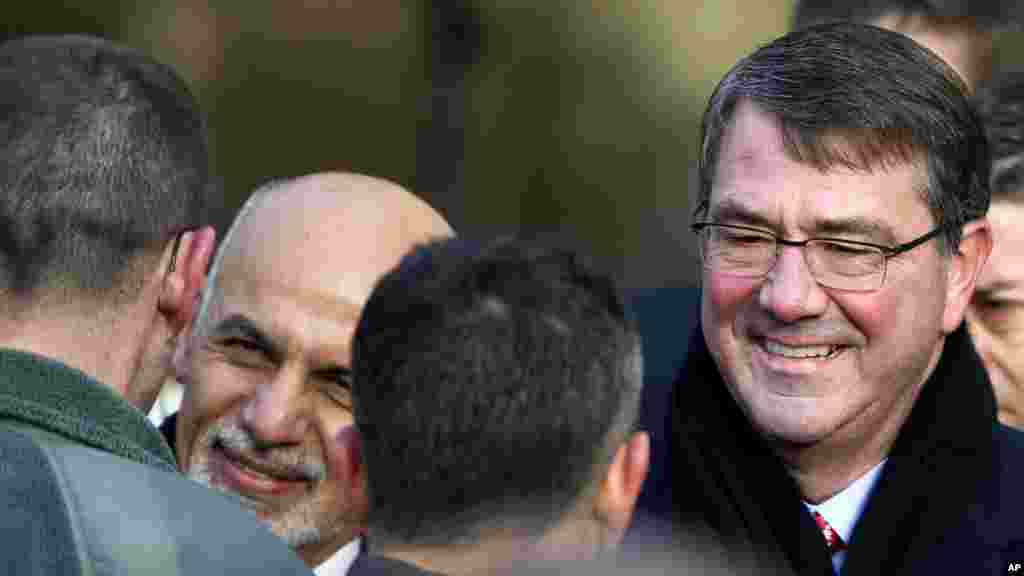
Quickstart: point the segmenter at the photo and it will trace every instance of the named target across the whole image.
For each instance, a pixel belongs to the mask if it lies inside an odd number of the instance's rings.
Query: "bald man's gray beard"
[[[269,514],[260,520],[267,524],[271,531],[294,549],[320,543],[338,531],[338,526],[345,524],[337,517],[322,518],[319,493],[316,489],[326,477],[326,468],[322,456],[302,447],[261,447],[243,427],[232,421],[221,421],[213,424],[198,438],[193,449],[190,467],[187,474],[191,479],[238,499],[244,507],[253,510],[267,510]],[[289,504],[288,508],[269,510],[267,504],[237,493],[215,481],[211,456],[212,451],[222,447],[235,453],[248,455],[273,467],[297,472],[307,478],[313,488],[300,499]]]

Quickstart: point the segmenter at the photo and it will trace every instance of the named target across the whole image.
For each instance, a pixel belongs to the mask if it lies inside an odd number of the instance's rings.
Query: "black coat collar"
[[[726,546],[738,551],[752,551],[760,573],[833,574],[832,567],[818,531],[802,503],[800,492],[780,461],[753,430],[725,387],[697,326],[684,367],[673,387],[673,477],[677,519],[683,524],[709,524]],[[966,512],[974,498],[981,472],[993,469],[992,437],[996,408],[990,384],[963,326],[947,337],[942,356],[922,390],[890,453],[889,459],[853,535],[843,574],[897,574]]]

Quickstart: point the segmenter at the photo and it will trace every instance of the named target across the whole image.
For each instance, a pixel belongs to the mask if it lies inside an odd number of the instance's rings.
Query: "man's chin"
[[[322,536],[320,532],[317,528],[310,526],[297,526],[290,522],[286,518],[276,517],[271,517],[265,522],[272,532],[285,542],[291,548],[297,551],[304,550],[311,551],[314,549],[319,548],[322,541]]]
[[[799,449],[813,446],[830,438],[838,427],[834,418],[829,418],[821,406],[808,413],[804,410],[798,410],[791,406],[787,409],[783,406],[776,406],[770,409],[754,410],[752,421],[765,438],[778,443],[792,449]],[[806,405],[801,407],[807,409]]]
[[[311,512],[305,508],[310,505],[310,489],[291,490],[273,494],[245,489],[244,482],[239,483],[239,472],[221,452],[212,447],[204,457],[199,459],[188,473],[190,478],[237,501],[242,508],[254,514],[256,519],[297,552],[302,548],[315,549],[321,547],[322,536],[319,529],[311,524],[307,518]]]

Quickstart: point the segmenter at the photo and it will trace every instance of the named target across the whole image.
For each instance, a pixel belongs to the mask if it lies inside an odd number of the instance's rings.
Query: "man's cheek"
[[[331,479],[338,488],[349,512],[349,517],[361,523],[365,521],[368,510],[368,497],[366,489],[362,458],[361,439],[354,425],[347,425],[338,430],[327,449],[326,457],[330,463],[330,471]]]
[[[756,287],[767,280],[763,278],[746,278],[706,272],[704,276],[704,289],[710,295],[714,304],[719,305],[726,305],[731,302],[752,295]]]
[[[353,425],[347,425],[340,428],[333,436],[326,449],[327,453],[327,459],[332,463],[331,474],[334,480],[350,484],[356,484],[360,482],[362,463],[362,458],[359,434]]]

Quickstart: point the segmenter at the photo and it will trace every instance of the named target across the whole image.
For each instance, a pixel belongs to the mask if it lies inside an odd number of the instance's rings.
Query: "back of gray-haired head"
[[[195,99],[182,79],[171,69],[130,48],[97,38],[84,36],[28,36],[0,44],[0,290],[22,299],[87,297],[98,300],[129,298],[147,273],[138,269],[139,256],[155,254],[178,232],[201,225],[210,182],[205,124]]]

